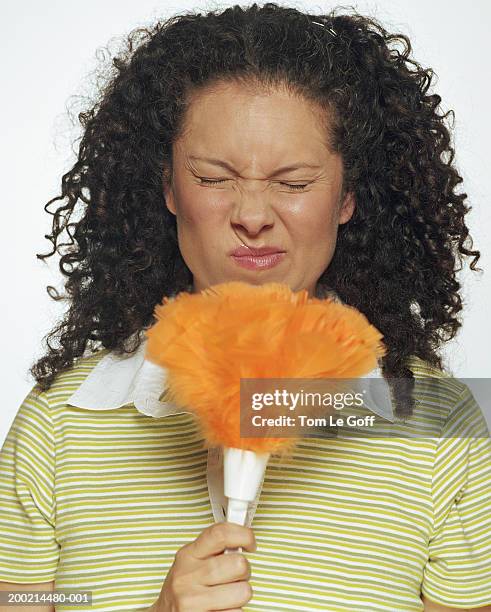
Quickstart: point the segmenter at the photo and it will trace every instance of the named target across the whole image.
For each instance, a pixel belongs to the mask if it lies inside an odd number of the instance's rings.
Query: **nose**
[[[253,236],[258,234],[264,229],[272,227],[274,223],[274,213],[267,201],[267,195],[264,193],[254,193],[247,191],[236,195],[237,201],[235,202],[231,218],[231,223],[235,229],[240,229],[249,235]]]

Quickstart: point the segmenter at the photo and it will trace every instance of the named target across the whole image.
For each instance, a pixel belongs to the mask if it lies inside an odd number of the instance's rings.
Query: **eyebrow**
[[[271,178],[283,173],[300,169],[308,168],[309,169],[320,169],[322,166],[301,162],[299,162],[294,164],[285,166],[278,168],[270,175],[266,178]],[[236,175],[237,173],[235,169],[231,165],[224,161],[214,158],[191,156],[188,158],[193,161],[197,161],[206,162],[223,168],[227,170]]]

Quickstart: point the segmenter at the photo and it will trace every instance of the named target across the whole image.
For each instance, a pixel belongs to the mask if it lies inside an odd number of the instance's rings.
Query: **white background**
[[[187,10],[224,8],[231,3],[189,2],[160,3],[155,1],[87,0],[83,3],[54,1],[40,3],[29,0],[21,4],[3,3],[0,12],[3,29],[1,47],[2,76],[1,119],[2,226],[1,255],[2,292],[1,313],[3,324],[2,351],[3,404],[0,416],[0,442],[4,438],[21,402],[34,384],[27,370],[43,352],[41,341],[66,307],[49,299],[45,288],[48,283],[62,288],[57,257],[51,257],[46,265],[34,255],[51,251],[51,243],[43,237],[51,231],[51,217],[42,209],[46,202],[60,192],[61,176],[71,168],[75,159],[71,144],[80,133],[77,125],[70,122],[67,108],[72,108],[75,122],[78,111],[86,106],[76,96],[90,96],[96,84],[94,70],[101,65],[95,53],[108,46],[115,55],[121,37],[134,28]],[[447,369],[459,378],[491,377],[490,339],[490,296],[489,252],[485,247],[485,237],[491,235],[491,226],[488,197],[489,164],[488,147],[491,137],[489,117],[489,24],[491,20],[491,4],[486,0],[474,0],[463,7],[461,2],[438,0],[381,0],[353,2],[352,6],[360,12],[379,18],[389,30],[406,32],[412,41],[415,58],[425,66],[431,66],[439,77],[433,89],[442,96],[444,110],[453,109],[456,114],[455,135],[456,158],[472,210],[466,217],[476,247],[483,253],[479,264],[485,273],[470,273],[467,264],[461,277],[465,308],[462,314],[463,325],[457,338],[445,346],[443,353]],[[281,3],[314,12],[327,12],[337,4],[330,2]],[[491,427],[491,410],[488,397],[476,390],[475,394]]]

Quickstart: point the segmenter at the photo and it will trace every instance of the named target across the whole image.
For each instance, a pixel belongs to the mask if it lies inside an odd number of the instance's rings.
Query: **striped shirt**
[[[357,437],[341,434],[336,438],[304,438],[288,460],[270,457],[261,494],[251,525],[258,541],[256,553],[245,553],[251,564],[253,597],[244,611],[422,611],[421,594],[450,607],[478,607],[491,603],[491,442],[483,414],[467,386],[453,378],[450,385],[436,386],[422,384],[416,387],[417,404],[413,416],[404,425],[388,424],[393,428],[425,430],[425,437]],[[30,583],[55,580],[55,588],[92,591],[92,606],[56,605],[56,610],[84,610],[103,611],[144,610],[156,600],[176,551],[216,520],[207,487],[207,453],[194,416],[180,411],[159,419],[142,413],[131,403],[96,410],[70,405],[69,400],[109,351],[105,350],[79,360],[75,366],[60,374],[46,393],[34,386],[20,407],[0,452],[0,581]],[[451,378],[414,356],[409,364],[417,380]]]

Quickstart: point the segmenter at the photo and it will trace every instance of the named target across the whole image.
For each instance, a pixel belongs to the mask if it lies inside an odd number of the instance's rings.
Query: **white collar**
[[[169,402],[163,402],[159,400],[166,388],[167,370],[145,359],[146,337],[136,351],[130,355],[118,356],[111,352],[104,356],[74,393],[68,399],[66,404],[90,410],[102,410],[115,409],[132,403],[138,411],[146,416],[163,417],[172,414],[190,412]],[[379,365],[378,366],[360,379],[381,379],[384,384],[370,385],[369,380],[364,386],[364,401],[367,408],[377,415],[394,423],[394,413],[389,385],[383,376]]]

